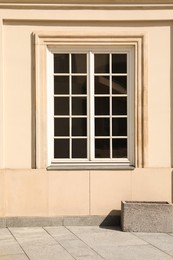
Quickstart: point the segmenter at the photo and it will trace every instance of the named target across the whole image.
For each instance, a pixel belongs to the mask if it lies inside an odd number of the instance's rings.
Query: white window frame
[[[52,46],[47,48],[47,102],[48,106],[47,111],[47,137],[48,157],[47,159],[49,167],[85,167],[83,168],[92,167],[105,167],[109,166],[120,167],[134,167],[134,117],[135,116],[134,111],[134,47],[130,46],[104,46],[104,48],[100,46],[82,46],[77,48],[74,46],[66,46],[60,47],[56,46]],[[53,55],[56,53],[87,53],[88,64],[88,68],[89,76],[87,77],[89,81],[87,85],[89,85],[88,102],[87,106],[89,118],[89,124],[87,124],[89,134],[87,142],[88,152],[88,159],[54,159],[54,106],[53,99],[54,95],[53,72]],[[95,149],[94,140],[94,119],[90,120],[95,117],[94,116],[94,67],[89,65],[94,65],[94,54],[98,53],[116,53],[127,54],[127,73],[128,77],[127,86],[127,123],[128,121],[127,138],[128,141],[127,146],[127,158],[94,158],[94,147]]]
[[[147,121],[148,113],[147,90],[147,35],[143,32],[121,32],[116,31],[116,28],[112,28],[108,31],[102,33],[98,30],[92,31],[86,28],[85,32],[81,30],[80,31],[73,28],[69,31],[67,27],[62,30],[54,31],[49,32],[45,31],[33,33],[33,47],[32,51],[33,71],[32,78],[33,85],[32,120],[33,142],[33,159],[32,164],[34,168],[39,169],[61,170],[79,169],[83,170],[88,169],[110,169],[114,170],[123,169],[127,170],[135,167],[140,168],[147,167],[148,163],[148,128]],[[70,48],[74,46],[78,49],[78,48],[86,45],[91,47],[98,46],[102,47],[106,45],[110,47],[131,47],[134,51],[134,96],[131,98],[134,98],[134,167],[127,165],[118,165],[114,163],[107,163],[91,164],[87,163],[86,165],[80,164],[76,165],[72,164],[54,164],[50,165],[50,161],[48,161],[48,151],[50,147],[48,144],[48,131],[47,108],[48,110],[47,101],[47,50],[51,48],[62,48],[67,45]]]

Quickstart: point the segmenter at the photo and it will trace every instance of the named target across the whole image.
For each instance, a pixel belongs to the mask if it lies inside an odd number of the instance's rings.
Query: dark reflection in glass
[[[54,54],[54,73],[69,73],[69,54]]]
[[[127,139],[113,139],[112,142],[113,158],[127,158]]]
[[[69,158],[69,139],[54,139],[54,158]]]
[[[87,119],[85,118],[72,118],[72,136],[86,136],[87,134]]]
[[[95,136],[109,136],[110,134],[110,127],[109,118],[95,118]]]
[[[69,115],[69,98],[67,97],[55,97],[54,100],[54,115]]]
[[[95,115],[109,115],[109,97],[95,97]]]
[[[112,100],[112,114],[115,115],[127,115],[127,98],[125,97],[113,97]]]
[[[72,79],[72,94],[86,94],[87,92],[86,80],[86,76],[73,76]]]
[[[115,94],[127,94],[127,77],[125,76],[113,76],[112,79],[112,93]]]
[[[108,139],[95,139],[95,158],[110,158],[110,140]]]
[[[95,76],[95,94],[109,94],[110,90],[109,81],[109,77],[99,76]]]
[[[112,73],[127,73],[127,54],[112,54]]]
[[[127,118],[113,118],[112,121],[112,135],[115,136],[127,136]]]
[[[67,118],[55,118],[54,121],[54,135],[57,136],[69,136],[69,119]]]
[[[87,68],[86,58],[86,54],[72,54],[72,73],[85,73],[87,72],[86,68]]]
[[[72,139],[72,158],[87,158],[87,139]]]
[[[85,115],[87,114],[87,110],[86,97],[73,97],[72,100],[72,114],[75,115]]]
[[[54,79],[54,94],[69,94],[69,77],[67,76],[55,76]]]
[[[95,61],[95,73],[109,73],[109,54],[96,54],[94,55]]]

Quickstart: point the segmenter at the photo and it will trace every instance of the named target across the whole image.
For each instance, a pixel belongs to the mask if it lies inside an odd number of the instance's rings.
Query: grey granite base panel
[[[5,228],[6,226],[6,218],[2,217],[0,219],[0,228]]]
[[[120,226],[120,216],[108,215],[110,216],[67,216],[47,217],[8,217],[0,218],[0,228],[11,227],[30,227],[57,226]]]
[[[121,223],[122,231],[133,232],[173,232],[173,205],[167,202],[135,202],[131,201],[127,202],[125,201],[122,204]]]

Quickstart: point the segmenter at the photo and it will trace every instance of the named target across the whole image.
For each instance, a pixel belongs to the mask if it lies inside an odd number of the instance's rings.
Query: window
[[[48,165],[67,165],[76,167],[81,164],[84,167],[90,167],[111,165],[118,166],[129,166],[134,164],[134,64],[134,57],[133,49],[129,47],[124,48],[116,47],[112,48],[108,47],[102,49],[98,47],[77,49],[68,48],[49,48],[47,52],[47,72],[47,95],[48,111],[47,115],[48,121]]]

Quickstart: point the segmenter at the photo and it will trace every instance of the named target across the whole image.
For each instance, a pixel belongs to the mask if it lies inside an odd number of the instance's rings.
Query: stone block
[[[169,202],[159,201],[122,201],[121,206],[121,227],[123,231],[132,232],[172,232],[173,230],[173,206]]]

